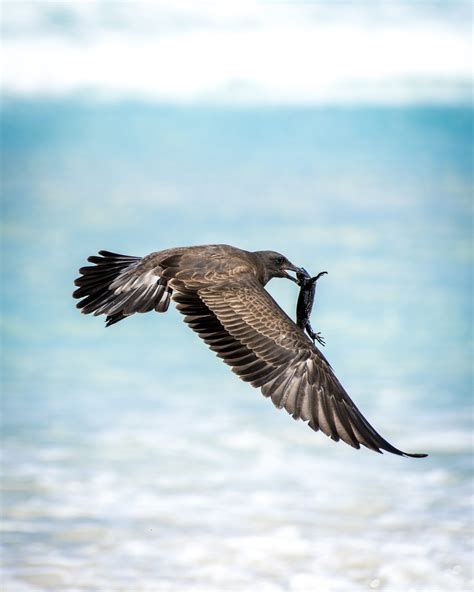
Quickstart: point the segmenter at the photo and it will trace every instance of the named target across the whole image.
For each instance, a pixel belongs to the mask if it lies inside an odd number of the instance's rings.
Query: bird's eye
[[[276,263],[279,265],[281,265],[285,262],[285,258],[282,256],[278,256],[276,259]]]

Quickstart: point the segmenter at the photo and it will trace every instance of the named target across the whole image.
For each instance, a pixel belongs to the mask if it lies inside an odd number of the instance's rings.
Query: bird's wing
[[[172,291],[170,278],[176,287],[186,285],[195,289],[204,286],[222,284],[235,276],[251,270],[248,262],[241,251],[222,245],[185,248],[176,248],[155,252],[143,257],[132,257],[106,251],[100,251],[98,256],[91,256],[87,260],[94,265],[82,267],[79,271],[81,275],[75,281],[76,289],[72,296],[81,300],[76,306],[85,314],[107,315],[107,326],[135,313],[143,313],[151,311],[165,312],[168,308]]]
[[[378,452],[384,450],[401,456],[426,456],[405,453],[394,447],[379,435],[363,416],[339,382],[328,362],[322,354],[286,314],[252,275],[244,275],[237,281],[226,285],[201,287],[198,291],[177,290],[173,297],[180,312],[185,315],[185,321],[232,369],[242,379],[261,389],[264,396],[270,397],[277,408],[284,408],[296,419],[306,420],[315,431],[320,430],[336,441],[341,440],[358,449],[361,444]]]

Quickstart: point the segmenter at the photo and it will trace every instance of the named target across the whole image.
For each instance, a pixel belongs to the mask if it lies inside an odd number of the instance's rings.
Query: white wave
[[[471,70],[470,31],[462,3],[452,3],[460,10],[435,10],[431,8],[408,10],[405,2],[395,2],[384,8],[369,4],[338,5],[331,9],[327,5],[240,3],[176,3],[162,2],[141,4],[121,3],[39,3],[6,3],[4,10],[4,60],[2,80],[3,93],[15,95],[60,95],[85,92],[97,97],[136,97],[160,101],[234,103],[402,102],[450,102],[469,99]]]

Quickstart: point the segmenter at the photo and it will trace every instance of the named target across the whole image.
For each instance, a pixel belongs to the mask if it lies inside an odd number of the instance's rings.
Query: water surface
[[[472,397],[471,364],[471,110],[460,107],[183,108],[135,103],[93,103],[69,100],[6,102],[2,119],[3,175],[3,443],[4,587],[11,591],[70,590],[244,591],[287,592],[369,590],[432,592],[471,590]],[[321,281],[313,320],[328,342],[325,353],[354,400],[385,437],[404,450],[430,453],[426,460],[402,459],[336,444],[277,410],[255,390],[239,381],[182,323],[178,313],[138,315],[106,330],[101,319],[80,316],[72,300],[73,280],[87,256],[103,248],[134,255],[171,246],[223,242],[254,250],[271,247],[313,272],[330,271]],[[297,291],[292,283],[275,279],[268,288],[293,317]]]

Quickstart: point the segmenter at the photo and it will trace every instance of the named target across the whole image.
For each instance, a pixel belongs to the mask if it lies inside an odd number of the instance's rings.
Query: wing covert
[[[185,315],[185,322],[244,380],[259,388],[264,396],[271,398],[277,408],[284,408],[296,419],[302,419],[315,431],[320,430],[335,441],[341,440],[358,449],[361,445],[378,452],[384,450],[401,456],[425,456],[405,453],[384,440],[362,415],[336,377],[331,367],[323,355],[280,307],[255,278],[248,276],[245,280],[216,287],[204,287],[197,292],[184,290],[175,294],[174,299],[178,304],[177,308]]]

